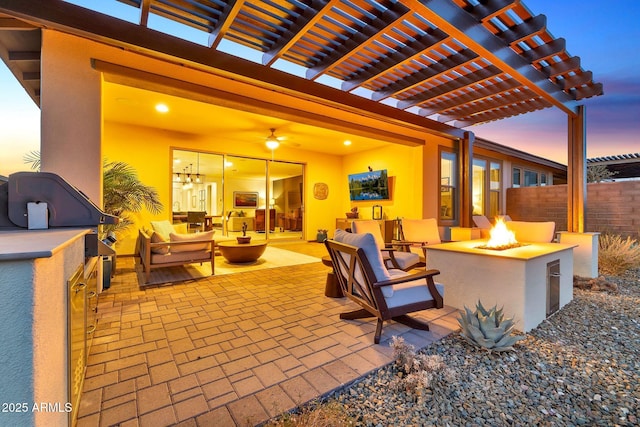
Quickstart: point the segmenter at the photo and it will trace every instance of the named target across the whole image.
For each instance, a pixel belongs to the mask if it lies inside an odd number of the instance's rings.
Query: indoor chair
[[[195,232],[203,232],[205,227],[205,220],[206,212],[202,211],[188,211],[187,214],[188,231],[191,232],[192,230]]]

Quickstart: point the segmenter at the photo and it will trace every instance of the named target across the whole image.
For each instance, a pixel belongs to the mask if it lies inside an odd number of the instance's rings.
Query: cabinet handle
[[[72,288],[75,292],[76,293],[83,291],[87,286],[85,283],[79,283],[75,285]]]
[[[94,325],[92,325],[87,328],[87,335],[90,335],[95,332],[96,328],[96,326]]]
[[[88,298],[92,298],[96,296],[97,295],[95,291],[90,291],[87,295]]]
[[[559,273],[552,273],[548,276],[553,277],[561,277],[561,274]]]

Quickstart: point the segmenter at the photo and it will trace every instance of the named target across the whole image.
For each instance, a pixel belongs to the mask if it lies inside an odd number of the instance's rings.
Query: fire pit
[[[427,246],[428,268],[437,268],[441,273],[437,280],[445,285],[444,304],[462,310],[466,307],[474,307],[479,299],[485,306],[504,307],[505,317],[515,316],[516,328],[524,332],[528,332],[539,324],[547,317],[573,299],[573,245],[553,243],[529,243],[508,249],[498,250],[489,250],[478,247],[478,241],[463,241]]]
[[[501,218],[497,218],[495,226],[490,229],[490,238],[487,243],[476,247],[482,249],[496,250],[499,251],[525,246],[525,244],[520,243],[516,240],[515,233],[507,228],[505,221]]]

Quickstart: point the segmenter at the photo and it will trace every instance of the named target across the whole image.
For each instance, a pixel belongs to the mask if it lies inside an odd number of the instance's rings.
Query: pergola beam
[[[577,114],[577,102],[564,92],[544,75],[514,51],[500,38],[489,31],[471,15],[463,11],[450,0],[406,0],[406,4],[411,4],[413,9],[424,13],[429,21],[474,51],[533,91],[553,105],[572,116]]]
[[[587,197],[586,184],[586,114],[584,105],[579,105],[577,116],[568,116],[568,177],[567,194],[568,204],[567,208],[568,212],[568,220],[567,224],[569,232],[582,233],[585,231],[585,217]]]

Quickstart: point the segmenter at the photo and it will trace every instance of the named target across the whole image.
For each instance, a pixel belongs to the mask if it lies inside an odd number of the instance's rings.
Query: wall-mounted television
[[[372,171],[348,175],[350,200],[353,201],[380,200],[386,200],[390,199],[389,188],[389,182],[386,168],[383,170]]]

